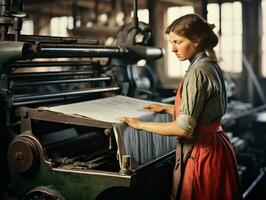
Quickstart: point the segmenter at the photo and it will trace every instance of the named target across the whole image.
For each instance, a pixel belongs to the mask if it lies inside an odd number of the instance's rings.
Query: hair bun
[[[213,30],[215,28],[215,24],[212,24],[208,23],[208,26],[211,27],[209,28]]]

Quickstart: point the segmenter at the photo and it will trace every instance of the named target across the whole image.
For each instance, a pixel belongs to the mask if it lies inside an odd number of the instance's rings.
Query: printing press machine
[[[139,47],[141,51],[145,48],[152,51],[151,55],[141,55],[133,53],[139,48],[132,49],[125,47],[104,47],[88,44],[72,44],[62,43],[54,44],[42,43],[42,39],[52,40],[54,38],[37,38],[39,43],[5,41],[1,42],[2,52],[10,45],[11,53],[18,53],[21,59],[10,59],[8,63],[3,65],[1,75],[1,99],[4,111],[1,117],[5,119],[9,135],[16,135],[8,147],[8,161],[11,174],[11,184],[12,194],[20,198],[30,199],[34,196],[50,196],[54,197],[60,194],[67,199],[94,199],[100,195],[104,196],[104,192],[121,194],[127,189],[126,195],[133,198],[132,192],[144,198],[147,194],[163,195],[162,191],[152,192],[148,189],[161,188],[166,181],[158,181],[170,176],[171,167],[174,153],[157,158],[145,165],[131,171],[125,162],[121,169],[116,157],[117,147],[112,131],[112,125],[105,123],[101,123],[82,117],[72,117],[61,115],[52,115],[48,112],[40,112],[39,106],[56,105],[91,100],[121,94],[126,95],[130,93],[129,88],[133,88],[123,74],[132,62],[129,58],[138,59],[157,57],[162,56],[162,50],[158,48],[146,47]],[[84,58],[107,57],[108,63],[103,65],[98,61],[91,59],[87,60],[75,59],[80,57]],[[55,71],[38,71],[37,69],[43,67],[49,69],[55,67]],[[68,57],[62,61],[55,58]],[[43,62],[40,58],[47,58]],[[164,173],[158,171],[165,169]],[[164,164],[170,166],[165,168]]]
[[[37,36],[31,35],[20,35],[21,18],[26,16],[21,12],[9,12],[7,1],[3,1],[1,17],[0,65],[1,75],[0,89],[1,119],[1,164],[1,192],[8,191],[11,196],[20,199],[167,199],[170,191],[171,176],[174,163],[174,150],[153,159],[134,168],[130,168],[130,158],[126,155],[119,160],[117,156],[118,141],[115,139],[112,125],[81,116],[72,116],[61,114],[56,114],[42,110],[42,106],[56,106],[72,103],[83,102],[117,95],[134,96],[137,90],[133,72],[139,59],[152,60],[160,58],[163,54],[163,49],[146,46],[151,33],[143,29],[142,24],[135,21],[121,34],[126,38],[116,46],[107,46],[99,45],[97,40],[85,38]],[[135,38],[141,34],[144,40],[136,42]],[[14,32],[10,34],[7,30],[13,27]]]

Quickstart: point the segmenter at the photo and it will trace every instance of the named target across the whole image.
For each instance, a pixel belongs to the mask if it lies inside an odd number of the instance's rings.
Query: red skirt
[[[201,200],[233,200],[242,199],[242,196],[240,186],[240,181],[234,152],[231,143],[220,126],[216,127],[212,127],[203,125],[197,125],[195,133],[198,134],[198,139],[192,150],[191,156],[189,158],[185,167],[183,179],[181,187],[181,200],[190,200],[194,199]]]

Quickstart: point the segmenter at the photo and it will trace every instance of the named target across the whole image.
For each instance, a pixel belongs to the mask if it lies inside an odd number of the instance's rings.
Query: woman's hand
[[[167,106],[162,105],[158,104],[150,104],[145,106],[144,107],[144,108],[152,112],[158,113],[162,112],[166,112],[167,110]]]
[[[162,112],[166,112],[167,113],[172,114],[173,106],[159,105],[161,104],[152,103],[154,104],[151,104],[144,106],[144,108],[152,112],[158,113]]]
[[[123,122],[136,129],[159,134],[159,135],[168,136],[173,136],[185,138],[190,138],[192,137],[192,133],[189,132],[182,128],[178,126],[176,122],[143,122],[135,118],[125,117],[124,117],[117,119],[119,120],[122,122]]]
[[[127,124],[132,127],[136,129],[141,129],[141,124],[143,123],[139,120],[135,118],[125,117],[121,117],[123,118],[119,118],[118,120]]]

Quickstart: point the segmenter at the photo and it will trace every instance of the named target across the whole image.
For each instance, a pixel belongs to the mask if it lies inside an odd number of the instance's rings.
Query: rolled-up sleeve
[[[182,96],[182,100],[179,109],[179,115],[176,119],[176,123],[182,128],[189,132],[194,133],[193,132],[195,128],[199,117],[201,113],[210,94],[210,88],[211,88],[210,84],[212,84],[209,77],[208,76],[205,72],[201,70],[196,68],[189,71],[185,78],[183,82]]]
[[[176,122],[179,126],[185,130],[190,131],[188,132],[193,132],[194,129],[196,125],[196,120],[192,117],[188,115],[182,114],[181,114],[177,117]]]

